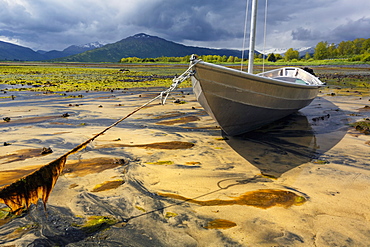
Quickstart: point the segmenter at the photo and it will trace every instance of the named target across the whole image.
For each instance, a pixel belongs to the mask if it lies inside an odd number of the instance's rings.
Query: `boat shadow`
[[[348,128],[348,121],[346,117],[347,113],[343,112],[339,108],[329,101],[322,98],[317,98],[308,106],[300,111],[282,119],[260,129],[237,136],[231,137],[223,133],[226,143],[245,159],[260,170],[263,175],[269,176],[277,178],[286,172],[301,165],[314,160],[337,144],[342,139],[346,133]]]

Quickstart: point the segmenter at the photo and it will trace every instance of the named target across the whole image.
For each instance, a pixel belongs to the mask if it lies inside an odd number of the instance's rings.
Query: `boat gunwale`
[[[208,69],[212,69],[218,72],[222,73],[226,73],[243,78],[247,78],[252,80],[259,81],[265,83],[272,84],[280,86],[289,87],[293,87],[309,89],[320,88],[324,86],[324,82],[322,85],[310,84],[300,84],[282,80],[267,77],[261,76],[257,74],[251,74],[244,71],[241,71],[226,67],[215,64],[213,64],[199,60],[195,65],[195,70],[196,72],[196,67],[197,65],[207,67]],[[288,68],[294,68],[292,67],[285,67]],[[302,70],[303,69],[297,68],[298,69]],[[278,69],[273,69],[276,70]]]
[[[277,98],[282,99],[288,101],[292,101],[307,100],[314,99],[316,96],[312,98],[308,97],[310,98],[304,97],[306,98],[288,98],[280,96],[278,98],[276,95],[264,93],[262,92],[253,91],[248,89],[242,88],[236,86],[224,84],[225,83],[221,83],[214,81],[206,80],[207,81],[210,83],[214,84],[228,88],[237,90],[241,90],[241,91],[259,95],[273,98]],[[195,78],[201,85],[204,84],[199,81],[206,81],[204,80],[206,79],[201,79]],[[317,89],[314,87],[309,88],[309,89],[313,90]],[[221,97],[228,98],[224,96],[223,96]],[[213,92],[212,94],[214,94]]]

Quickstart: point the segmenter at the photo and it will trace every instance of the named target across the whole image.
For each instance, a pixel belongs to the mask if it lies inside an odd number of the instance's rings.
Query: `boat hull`
[[[194,65],[194,74],[192,78],[193,89],[198,101],[202,106],[214,119],[227,135],[238,135],[256,129],[286,116],[310,104],[317,95],[321,85],[308,85],[286,82],[256,75],[200,61]]]

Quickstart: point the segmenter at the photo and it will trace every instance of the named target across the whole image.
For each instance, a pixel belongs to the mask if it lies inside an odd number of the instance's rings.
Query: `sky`
[[[243,45],[244,29],[247,3],[251,4],[251,0],[0,0],[0,40],[28,47],[34,50],[62,50],[71,45],[78,45],[98,41],[102,43],[113,43],[138,33],[144,33],[186,45],[213,48],[219,48],[242,49]],[[264,29],[266,0],[259,0],[257,19],[257,35],[256,46],[257,50],[276,48],[297,48],[314,46],[321,41],[326,41],[331,44],[361,38],[370,38],[370,0],[268,0],[266,23],[266,38],[264,42]],[[247,25],[249,30],[250,21],[248,20]],[[248,41],[249,32],[246,35]]]

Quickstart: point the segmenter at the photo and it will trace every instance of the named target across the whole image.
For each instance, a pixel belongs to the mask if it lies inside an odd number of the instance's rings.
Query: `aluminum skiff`
[[[310,104],[317,95],[320,88],[325,84],[316,77],[302,69],[290,67],[273,70],[259,74],[253,74],[217,65],[194,59],[191,63],[193,64],[193,74],[191,78],[194,92],[198,101],[207,112],[218,124],[227,135],[233,136],[257,129],[272,122],[282,118]]]

